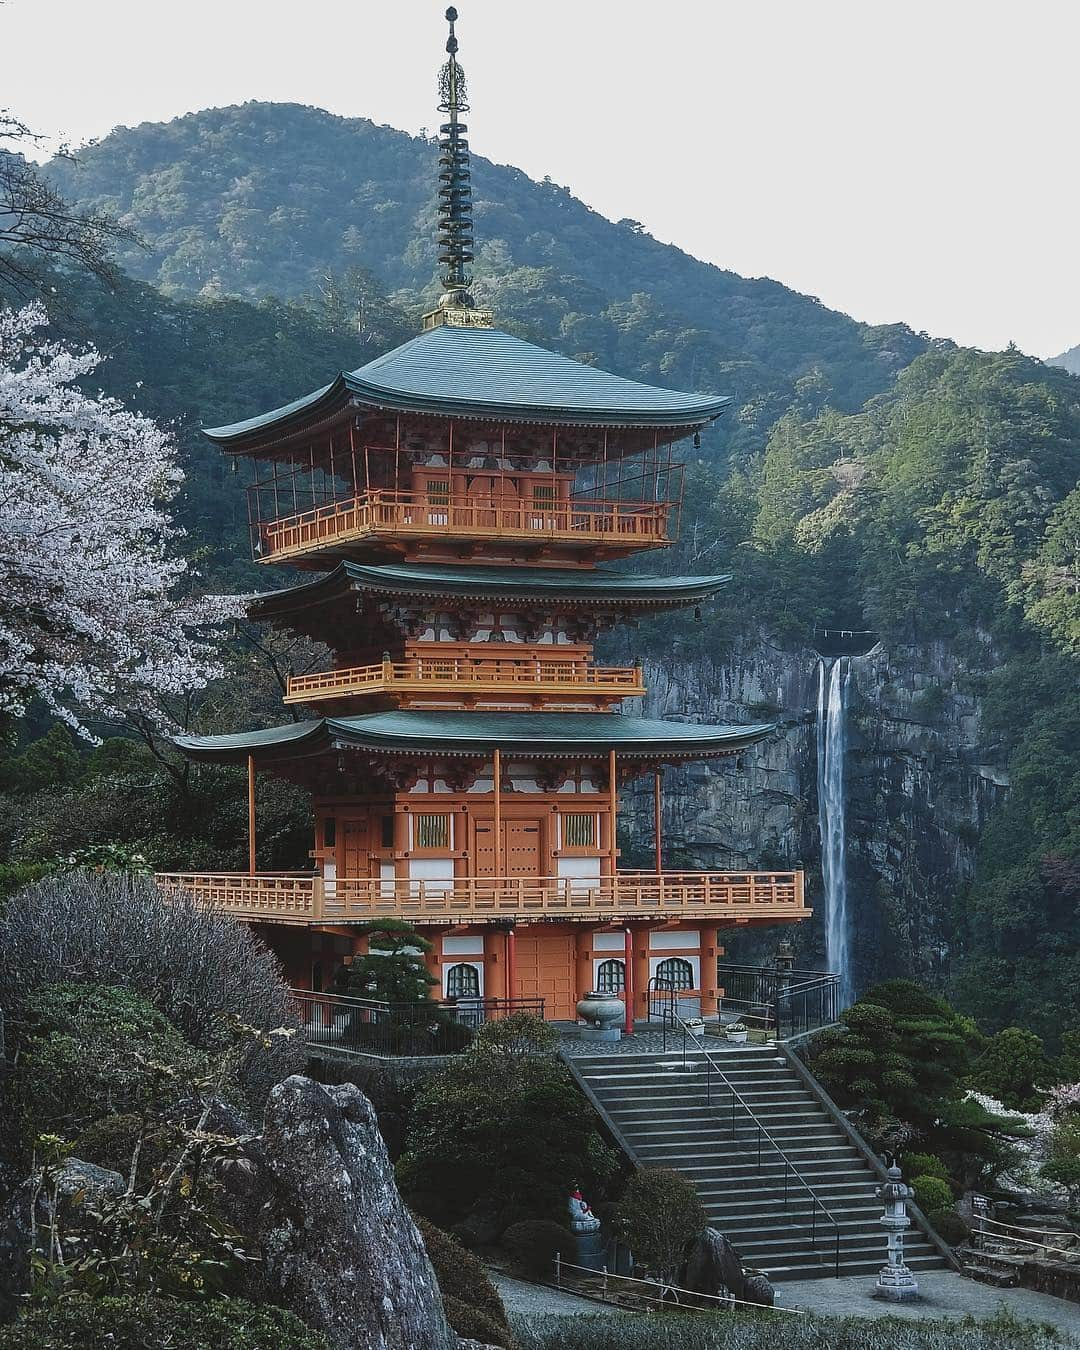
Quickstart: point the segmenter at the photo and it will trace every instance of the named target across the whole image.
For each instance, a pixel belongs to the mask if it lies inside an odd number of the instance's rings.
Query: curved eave
[[[344,374],[339,373],[330,383],[309,394],[261,415],[234,423],[212,428],[202,428],[202,434],[219,447],[241,452],[252,449],[263,442],[272,434],[279,438],[301,430],[305,423],[314,423],[345,406],[351,396]]]
[[[745,726],[704,726],[627,717],[618,714],[472,713],[384,712],[344,718],[326,718],[254,732],[220,736],[172,738],[174,746],[192,760],[225,764],[245,762],[250,754],[258,764],[274,764],[343,749],[358,749],[373,755],[434,754],[447,757],[489,756],[495,749],[528,759],[599,757],[613,750],[624,760],[677,762],[736,755],[775,731],[774,723]]]
[[[636,577],[631,574],[535,570],[531,577],[528,569],[486,569],[479,565],[462,566],[458,575],[450,569],[341,563],[333,571],[315,580],[253,598],[248,611],[253,619],[268,619],[346,597],[352,593],[437,599],[449,597],[479,601],[506,597],[524,601],[538,600],[570,605],[615,603],[628,606],[675,608],[707,599],[731,580],[731,573],[704,577]],[[493,575],[506,570],[507,576]]]

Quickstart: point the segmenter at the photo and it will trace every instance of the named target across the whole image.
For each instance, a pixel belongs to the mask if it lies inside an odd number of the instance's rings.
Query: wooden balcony
[[[379,693],[414,695],[441,693],[466,695],[489,694],[632,697],[646,692],[641,667],[604,667],[577,660],[518,658],[417,657],[398,662],[386,660],[381,663],[289,677],[284,703],[314,702],[356,695]]]
[[[596,881],[529,877],[428,880],[340,879],[332,882],[311,874],[159,873],[157,880],[166,891],[186,891],[202,904],[245,920],[299,925],[344,923],[391,915],[419,924],[445,924],[547,921],[607,923],[635,920],[702,920],[728,926],[798,921],[809,916],[804,900],[804,875],[801,871],[740,873],[626,872]]]
[[[509,501],[440,499],[423,493],[378,490],[259,524],[255,555],[260,562],[273,562],[320,553],[341,553],[346,545],[383,540],[421,540],[458,543],[503,539],[559,544],[572,548],[624,552],[665,546],[672,542],[667,531],[671,504],[604,501],[575,501],[538,504],[524,499]]]

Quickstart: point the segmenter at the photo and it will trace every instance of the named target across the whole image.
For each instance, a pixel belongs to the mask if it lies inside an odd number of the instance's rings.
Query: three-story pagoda
[[[641,668],[596,665],[592,649],[599,629],[706,601],[729,577],[649,577],[603,565],[640,551],[664,549],[676,538],[682,477],[672,449],[722,413],[729,399],[655,388],[588,367],[499,331],[469,295],[472,229],[464,79],[450,10],[449,57],[441,72],[440,255],[446,292],[414,340],[282,408],[206,433],[225,453],[251,462],[251,543],[257,561],[311,571],[313,579],[256,598],[251,617],[316,639],[335,653],[331,670],[290,678],[286,700],[310,715],[268,730],[176,740],[192,760],[248,765],[251,821],[249,873],[171,877],[204,900],[256,924],[298,987],[319,988],[341,961],[364,949],[354,925],[388,915],[412,922],[433,943],[429,964],[443,998],[543,999],[548,1018],[569,1019],[579,998],[592,989],[624,994],[630,1018],[645,1016],[650,984],[673,986],[706,1017],[717,1009],[717,929],[805,918],[801,872],[721,873],[664,872],[660,836],[660,776],[664,766],[741,753],[771,732],[771,726],[705,726],[625,715],[619,704],[645,693]],[[259,874],[255,868],[254,784],[257,773],[278,775],[310,790],[314,809],[313,871],[294,875]],[[621,871],[616,826],[620,786],[652,774],[656,797],[655,869]]]

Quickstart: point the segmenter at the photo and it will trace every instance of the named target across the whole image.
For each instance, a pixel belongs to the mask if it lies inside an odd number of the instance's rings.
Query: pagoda
[[[707,1018],[717,1011],[718,930],[743,925],[788,923],[805,918],[802,872],[728,873],[663,870],[661,778],[665,766],[740,754],[773,732],[770,725],[706,726],[626,715],[619,705],[646,692],[641,667],[596,664],[592,647],[600,630],[704,602],[731,578],[644,575],[607,565],[637,552],[667,549],[677,537],[682,479],[674,448],[723,413],[730,399],[652,387],[564,358],[499,330],[469,292],[473,245],[466,92],[451,8],[447,58],[440,75],[439,242],[445,292],[415,339],[281,408],[205,433],[227,454],[251,465],[250,524],[254,559],[313,574],[252,601],[251,618],[317,640],[334,653],[331,669],[289,678],[285,702],[307,714],[277,727],[228,735],[177,737],[176,746],[194,761],[247,765],[249,790],[249,871],[242,874],[174,874],[161,880],[256,925],[298,988],[321,989],[339,963],[366,949],[357,925],[388,916],[408,921],[429,939],[436,994],[448,1000],[543,1000],[547,1018],[572,1019],[576,1001],[593,989],[624,996],[628,1023],[647,1014],[649,987],[661,982]],[[256,871],[255,785],[258,774],[277,775],[311,791],[314,820],[311,870],[291,875]],[[651,870],[620,870],[616,825],[621,787],[648,774],[653,779],[656,865]]]

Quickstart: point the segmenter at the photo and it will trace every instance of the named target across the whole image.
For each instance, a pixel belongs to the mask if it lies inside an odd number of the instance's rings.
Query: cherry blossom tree
[[[113,398],[85,393],[79,383],[101,364],[97,351],[74,352],[44,338],[47,315],[40,304],[0,311],[0,711],[19,715],[36,695],[53,713],[86,736],[86,715],[112,719],[131,717],[163,726],[170,697],[202,688],[219,673],[212,638],[213,627],[240,610],[238,598],[196,597],[187,563],[172,550],[183,532],[172,522],[167,506],[183,482],[171,436],[146,417],[127,410]]]

